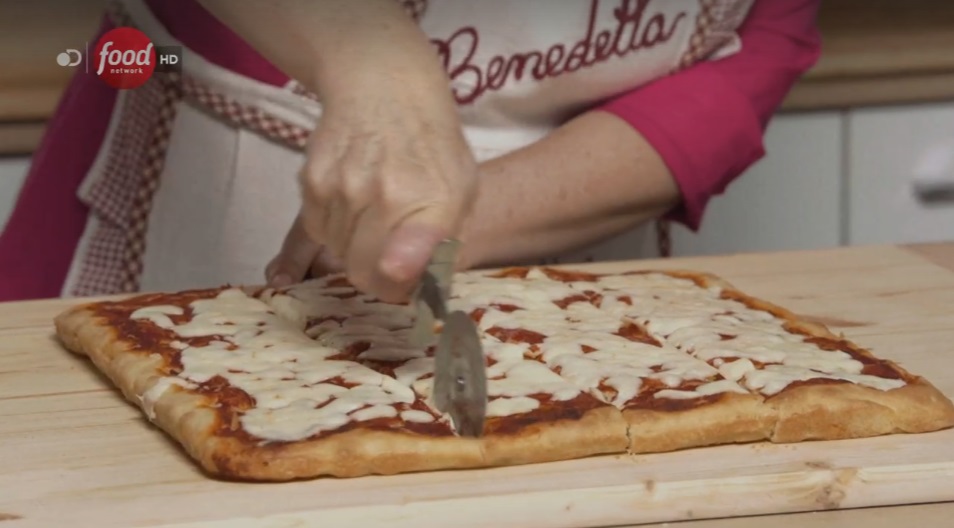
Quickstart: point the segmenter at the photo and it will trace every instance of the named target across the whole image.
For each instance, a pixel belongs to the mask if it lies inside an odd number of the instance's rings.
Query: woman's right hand
[[[464,138],[446,79],[428,80],[428,71],[397,72],[384,94],[377,82],[356,88],[352,99],[327,101],[319,125],[309,141],[307,160],[301,175],[302,193],[301,226],[312,242],[326,246],[331,256],[341,262],[350,281],[359,289],[385,301],[400,302],[408,297],[440,241],[458,236],[476,193],[476,162]]]
[[[446,238],[457,237],[474,200],[476,189],[476,163],[463,137],[447,84],[413,90],[394,89],[387,94],[371,94],[325,107],[321,121],[309,142],[306,164],[301,174],[303,206],[277,257],[268,265],[267,276],[273,285],[300,280],[307,271],[342,269],[357,288],[387,301],[400,302],[409,295],[438,243]]]
[[[303,202],[298,227],[290,231],[281,254],[268,266],[273,281],[291,273],[291,280],[299,280],[299,268],[284,263],[325,246],[340,261],[351,280],[359,288],[385,300],[398,301],[406,298],[440,240],[457,235],[475,195],[477,167],[463,137],[447,77],[430,41],[396,0],[283,0],[279,2],[260,0],[199,0],[273,63],[317,94],[322,104],[322,117],[309,142],[307,162],[300,176]],[[301,233],[306,233],[309,243],[297,248]]]

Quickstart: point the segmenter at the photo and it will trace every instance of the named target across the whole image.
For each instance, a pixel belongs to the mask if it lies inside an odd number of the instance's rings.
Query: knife
[[[430,263],[424,273],[412,300],[417,312],[417,318],[411,334],[411,341],[415,346],[426,347],[432,344],[434,335],[433,328],[436,320],[442,320],[443,326],[435,352],[435,367],[433,389],[433,398],[435,406],[440,412],[450,414],[457,432],[462,436],[477,437],[482,435],[487,403],[487,390],[486,367],[482,347],[475,324],[469,315],[459,310],[448,313],[447,305],[459,241],[446,239],[436,249]]]

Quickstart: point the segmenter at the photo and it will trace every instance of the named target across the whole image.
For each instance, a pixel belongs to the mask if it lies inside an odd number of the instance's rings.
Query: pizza
[[[638,271],[604,275],[545,266],[457,273],[449,308],[465,310],[477,323],[486,358],[489,397],[484,434],[477,439],[457,435],[450,419],[432,405],[433,348],[416,348],[409,343],[415,314],[409,305],[384,303],[355,289],[343,275],[333,275],[280,289],[234,286],[169,293],[142,294],[119,300],[79,304],[56,317],[57,332],[67,349],[87,356],[147,418],[178,442],[209,475],[229,479],[278,481],[325,476],[342,477],[538,463],[614,453],[653,453],[732,443],[830,440],[933,431],[954,426],[954,404],[928,381],[850,341],[769,302],[750,297],[714,275],[689,271]]]

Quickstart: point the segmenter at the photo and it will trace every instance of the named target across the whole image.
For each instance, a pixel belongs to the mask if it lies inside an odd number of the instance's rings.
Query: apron
[[[120,92],[101,148],[78,193],[91,210],[61,294],[66,297],[262,283],[264,266],[277,252],[300,206],[297,174],[304,161],[303,147],[321,115],[320,102],[293,80],[281,86],[267,84],[215,65],[174,39],[141,0],[117,2],[109,13],[117,25],[137,27],[159,45],[183,45],[181,73],[157,73],[141,88]],[[539,140],[569,118],[612,97],[705,59],[710,60],[738,51],[737,30],[754,0],[483,0],[411,0],[406,5],[431,40],[449,76],[467,140],[478,161],[494,158]],[[645,249],[650,232],[639,229],[608,244],[545,262],[567,262],[631,257]]]

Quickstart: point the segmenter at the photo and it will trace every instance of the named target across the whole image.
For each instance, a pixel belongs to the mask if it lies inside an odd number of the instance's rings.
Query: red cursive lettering
[[[646,19],[646,12],[651,0],[619,0],[619,6],[612,10],[615,27],[597,30],[596,21],[601,0],[591,0],[587,25],[585,34],[568,49],[566,43],[555,43],[545,50],[532,50],[515,53],[509,56],[494,55],[484,64],[476,64],[474,60],[480,45],[479,32],[472,26],[462,27],[446,39],[432,39],[445,69],[454,84],[453,95],[459,105],[470,105],[486,92],[499,90],[509,82],[518,82],[528,77],[538,81],[574,72],[607,61],[613,56],[621,57],[668,42],[674,35],[678,27],[687,17],[686,12],[681,12],[668,21],[663,13],[656,13]]]

